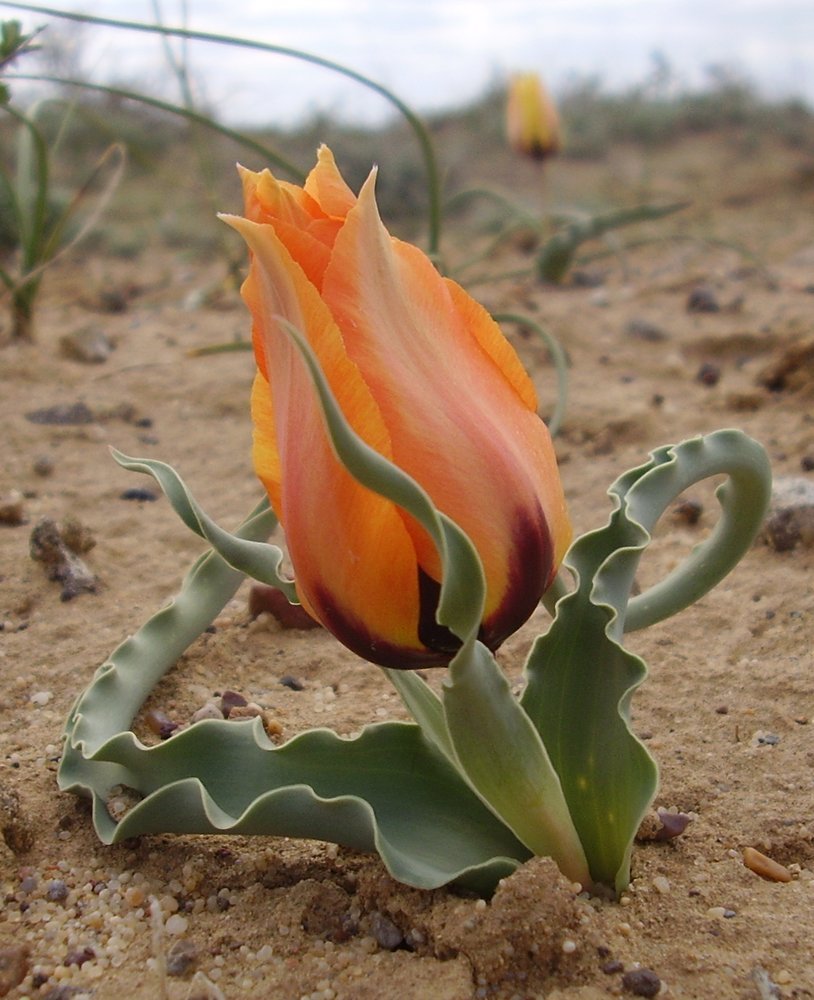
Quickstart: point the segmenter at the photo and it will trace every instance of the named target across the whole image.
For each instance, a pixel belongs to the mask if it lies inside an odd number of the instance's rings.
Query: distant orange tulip
[[[400,508],[357,483],[336,458],[307,370],[277,317],[283,317],[303,333],[316,355],[346,419],[365,442],[411,475],[427,492],[437,507],[467,532],[480,554],[488,586],[480,638],[492,650],[524,623],[551,582],[570,539],[570,528],[550,436],[537,414],[534,388],[515,353],[492,318],[454,282],[441,276],[420,249],[391,237],[378,216],[372,173],[356,198],[339,173],[330,150],[324,147],[303,187],[276,180],[269,171],[242,171],[246,218],[226,217],[251,249],[251,269],[242,291],[253,318],[253,338],[258,370],[253,390],[254,464],[284,529],[302,606],[349,648],[370,661],[387,667],[412,668],[447,664],[460,643],[435,620],[440,583],[439,557],[425,530]]]
[[[560,126],[556,108],[536,73],[530,72],[515,75],[509,84],[507,113],[507,132],[510,145],[516,152],[541,160],[558,153],[561,148]]]

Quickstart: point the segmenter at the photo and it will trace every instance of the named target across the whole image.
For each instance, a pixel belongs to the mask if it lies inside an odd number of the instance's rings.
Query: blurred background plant
[[[81,239],[94,225],[121,179],[124,165],[124,147],[117,143],[108,146],[84,175],[78,187],[69,193],[55,185],[52,166],[72,111],[71,104],[44,100],[34,104],[24,112],[14,106],[8,86],[3,83],[0,90],[3,111],[15,125],[11,154],[0,161],[0,278],[10,302],[11,339],[32,340],[35,303],[45,269]],[[37,49],[33,40],[37,33],[23,35],[19,21],[3,22],[0,32],[0,66],[3,70],[16,59]],[[46,107],[54,102],[61,105],[55,134],[49,135],[44,113]]]

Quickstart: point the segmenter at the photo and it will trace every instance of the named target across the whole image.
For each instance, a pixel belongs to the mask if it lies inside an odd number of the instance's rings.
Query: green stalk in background
[[[45,269],[82,239],[95,224],[121,180],[125,157],[123,146],[114,144],[105,151],[64,208],[56,203],[52,188],[50,162],[53,155],[36,121],[41,104],[36,105],[27,116],[7,103],[1,108],[16,120],[20,126],[17,141],[15,169],[12,173],[0,168],[0,198],[7,213],[5,228],[16,257],[15,263],[0,267],[0,282],[11,298],[12,340],[32,340],[35,303]],[[71,232],[71,225],[80,207],[92,193],[93,186],[111,162],[110,173],[94,206],[77,232]]]

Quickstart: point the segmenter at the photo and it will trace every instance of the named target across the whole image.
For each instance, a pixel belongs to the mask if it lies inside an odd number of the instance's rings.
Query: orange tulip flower
[[[555,574],[571,535],[550,436],[537,414],[534,388],[514,351],[488,313],[452,281],[441,276],[420,249],[389,236],[379,216],[374,193],[375,170],[355,197],[325,146],[303,187],[279,181],[268,171],[242,171],[246,218],[225,217],[251,248],[251,268],[242,292],[253,318],[253,340],[258,369],[252,396],[255,467],[284,529],[301,605],[349,648],[370,661],[387,667],[414,668],[446,664],[459,646],[458,639],[434,620],[440,585],[440,558],[424,529],[399,507],[359,484],[336,458],[308,372],[279,317],[300,330],[316,355],[346,420],[366,443],[415,478],[436,505],[468,534],[483,561],[487,600],[479,638],[493,650],[528,618]]]
[[[516,152],[540,160],[559,152],[561,148],[560,126],[556,108],[536,73],[528,72],[515,75],[509,84],[507,112],[507,129],[509,144]]]

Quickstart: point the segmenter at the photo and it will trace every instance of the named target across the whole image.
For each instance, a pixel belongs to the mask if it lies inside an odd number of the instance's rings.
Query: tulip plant
[[[561,148],[560,124],[556,108],[537,73],[526,72],[513,75],[508,87],[506,117],[507,136],[510,146],[518,153],[536,160],[543,160],[558,153]]]
[[[754,539],[768,501],[770,474],[762,447],[732,429],[659,449],[610,487],[614,508],[607,524],[573,542],[549,433],[537,415],[533,384],[493,318],[414,247],[391,238],[378,216],[372,175],[357,196],[347,187],[326,148],[302,187],[277,180],[268,172],[242,171],[245,216],[224,218],[248,243],[252,264],[242,292],[252,316],[257,373],[252,394],[255,468],[269,495],[232,534],[207,517],[176,473],[163,463],[115,456],[125,468],[153,475],[185,524],[213,547],[193,565],[178,597],[115,650],[71,710],[59,778],[61,788],[92,797],[95,829],[106,844],[154,832],[262,834],[323,839],[379,854],[394,878],[427,889],[454,882],[485,893],[531,855],[550,855],[568,877],[588,889],[627,886],[634,835],[657,790],[657,765],[631,729],[631,700],[646,674],[644,662],[623,647],[624,633],[664,619],[701,597],[733,567]],[[156,745],[144,745],[129,728],[152,687],[233,596],[244,575],[282,589],[355,653],[384,670],[415,721],[373,723],[352,739],[316,728],[275,747],[258,721],[201,720]],[[634,575],[655,523],[675,497],[694,483],[721,473],[728,478],[717,494],[723,511],[712,534],[666,580],[631,598]],[[555,618],[530,649],[522,694],[516,696],[493,653],[528,618],[542,599]],[[265,540],[280,521],[295,579],[282,574],[283,551]],[[415,667],[445,670],[438,694]],[[133,806],[126,813],[107,806],[121,788]]]

